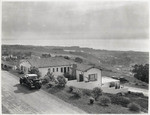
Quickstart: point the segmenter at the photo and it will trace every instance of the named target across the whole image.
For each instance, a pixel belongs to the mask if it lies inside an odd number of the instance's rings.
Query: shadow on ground
[[[17,90],[14,91],[14,93],[22,93],[27,94],[32,93],[36,91],[38,91],[38,89],[30,89],[26,86],[18,84],[14,85],[14,87],[17,87]]]

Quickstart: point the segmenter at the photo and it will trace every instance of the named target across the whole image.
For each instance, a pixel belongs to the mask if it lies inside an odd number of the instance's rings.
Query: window
[[[53,68],[53,72],[55,72],[55,68]]]
[[[70,69],[69,68],[68,66],[68,73]]]
[[[61,68],[61,72],[63,72],[63,68]]]
[[[21,70],[23,70],[23,66],[21,64]]]
[[[97,81],[97,74],[90,74],[89,77],[89,81]]]
[[[56,70],[58,73],[58,68]]]
[[[64,67],[64,73],[66,73],[66,67]]]

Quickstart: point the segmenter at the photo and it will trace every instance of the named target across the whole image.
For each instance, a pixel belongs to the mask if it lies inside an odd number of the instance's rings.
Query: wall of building
[[[81,74],[85,75],[84,74],[84,72],[77,70],[76,71],[76,77],[78,82],[79,80],[80,73]],[[84,80],[85,80],[85,79],[84,78]]]
[[[80,74],[83,74],[84,80],[85,82],[86,80],[89,76],[91,74],[97,74],[97,80],[100,84],[101,86],[102,83],[101,70],[100,70],[96,68],[92,68],[90,69],[86,72],[81,72],[83,71],[77,70],[76,73],[77,81],[79,81],[79,78]]]
[[[71,65],[67,65],[67,66],[63,66],[51,67],[39,68],[38,68],[41,73],[42,77],[44,77],[47,73],[49,68],[50,68],[50,70],[56,78],[58,76],[60,75],[63,75],[64,73],[64,67],[66,67],[66,72],[68,72],[70,73],[71,75],[71,68],[70,70]],[[29,62],[25,60],[23,60],[19,65],[20,70],[22,65],[23,66],[23,70],[26,75],[28,72],[28,68],[29,70],[31,66]],[[63,72],[61,72],[61,68],[63,68]],[[69,71],[68,70],[68,66],[69,67]],[[58,72],[57,70],[58,67]],[[54,72],[53,70],[54,68]]]
[[[63,75],[64,73],[64,68],[66,67],[66,73],[69,72],[70,73],[71,72],[70,67],[71,66],[58,66],[56,67],[49,67],[43,68],[39,68],[40,73],[41,72],[43,78],[47,73],[49,68],[51,73],[52,72],[55,78],[56,77],[60,75]],[[63,72],[61,72],[61,68],[63,68]],[[69,67],[69,71],[68,72],[68,67]],[[54,72],[53,70],[54,68]],[[58,72],[57,70],[58,68]]]
[[[27,60],[23,60],[25,61],[20,62],[19,66],[20,70],[22,65],[23,66],[23,70],[25,74],[27,74],[29,69],[30,69],[31,65]]]
[[[102,80],[101,73],[101,70],[96,68],[92,68],[90,69],[86,72],[85,72],[84,76],[87,77],[91,74],[97,74],[97,82],[98,80],[101,84]]]

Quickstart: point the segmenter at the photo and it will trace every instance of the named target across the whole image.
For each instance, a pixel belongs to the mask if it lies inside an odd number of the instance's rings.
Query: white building
[[[37,67],[41,73],[42,77],[44,77],[48,71],[49,68],[50,70],[53,74],[53,75],[57,77],[59,75],[63,75],[63,74],[68,72],[69,74],[71,70],[70,69],[73,63],[72,63],[69,61],[63,58],[57,57],[52,57],[50,58],[42,58],[40,59],[36,58],[21,60],[19,66],[22,71],[27,74],[31,67]]]
[[[68,73],[75,77],[77,80],[77,82],[87,82],[98,81],[101,85],[102,80],[101,75],[101,69],[92,66],[81,64],[79,64],[69,60],[65,59],[61,57],[52,57],[48,58],[40,58],[42,59],[35,58],[29,59],[25,59],[20,62],[19,66],[22,71],[27,74],[31,67],[37,67],[41,73],[42,77],[44,77],[47,73],[49,68],[51,73],[52,72],[55,77],[59,76],[60,75],[64,75],[64,73]]]
[[[81,81],[88,82],[97,81],[101,84],[102,83],[101,70],[100,68],[95,67],[87,65],[79,64],[77,64],[76,71],[76,77],[78,82],[83,82]]]

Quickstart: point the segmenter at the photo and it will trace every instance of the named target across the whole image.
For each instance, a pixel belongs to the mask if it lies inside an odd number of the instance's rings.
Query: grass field
[[[127,107],[124,107],[120,105],[114,104],[112,104],[108,106],[101,106],[99,102],[98,101],[91,105],[89,102],[89,97],[85,95],[81,96],[81,98],[74,98],[72,93],[70,93],[68,92],[69,88],[67,86],[64,88],[59,88],[55,87],[51,88],[47,88],[47,86],[43,86],[42,89],[48,92],[65,101],[66,102],[78,107],[78,108],[82,109],[88,113],[97,114],[111,113],[114,114],[133,114],[136,112],[129,111]],[[129,96],[125,96],[128,97],[131,99],[131,102],[138,102],[139,100],[139,99],[143,101],[142,106],[142,111],[147,112],[148,106],[148,99],[146,97],[142,97],[134,96],[133,99],[131,95],[127,95]],[[111,97],[112,96],[116,96],[112,94],[102,94],[105,95],[109,96],[108,95]],[[142,104],[140,103],[139,103],[137,104]]]

